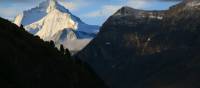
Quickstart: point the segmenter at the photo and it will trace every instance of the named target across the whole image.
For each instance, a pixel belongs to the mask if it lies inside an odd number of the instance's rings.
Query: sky
[[[70,12],[79,17],[86,23],[94,25],[101,25],[105,22],[107,18],[117,11],[119,9],[124,6],[129,6],[136,9],[151,10],[165,10],[169,8],[171,6],[180,2],[180,0],[57,0],[57,1],[68,9],[70,10]],[[28,10],[34,7],[38,6],[38,4],[46,0],[0,0],[0,17],[2,17],[6,19],[12,20],[14,19],[16,15],[21,13],[25,10]]]

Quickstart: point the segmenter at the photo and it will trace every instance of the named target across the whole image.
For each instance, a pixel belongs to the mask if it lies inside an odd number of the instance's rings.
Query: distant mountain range
[[[80,20],[81,19],[74,15],[67,9],[63,6],[59,4],[56,0],[47,0],[43,2],[39,5],[39,6],[23,12],[23,13],[17,16],[16,17],[14,23],[20,26],[22,24],[29,33],[30,31],[30,33],[38,36],[44,40],[47,41],[53,40],[56,44],[58,47],[61,43],[62,44],[71,51],[78,51],[82,49],[84,47],[95,37],[99,30],[99,26],[91,25],[89,25]]]
[[[108,85],[112,88],[199,88],[200,70],[200,28],[200,0],[186,0],[176,5],[172,6],[169,10],[157,11],[148,11],[135,9],[128,7],[124,7],[119,10],[114,14],[105,22],[101,28],[99,33],[96,38],[89,43],[83,50],[74,56],[74,58],[83,60],[89,64]]]

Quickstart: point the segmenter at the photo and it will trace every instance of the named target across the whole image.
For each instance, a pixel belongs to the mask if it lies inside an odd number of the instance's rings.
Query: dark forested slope
[[[92,71],[88,69],[86,65],[80,63],[80,61],[76,61],[71,59],[68,52],[61,49],[62,52],[58,51],[54,46],[54,42],[46,42],[42,41],[39,37],[35,36],[35,37],[32,35],[26,32],[23,27],[19,27],[12,23],[8,21],[1,18],[0,19],[0,83],[0,87],[3,88],[105,88],[104,84]]]

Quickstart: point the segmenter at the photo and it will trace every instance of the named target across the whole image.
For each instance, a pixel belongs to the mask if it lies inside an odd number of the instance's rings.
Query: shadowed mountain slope
[[[164,11],[149,11],[139,10],[128,7],[124,7],[119,10],[106,21],[103,25],[97,37],[83,50],[79,53],[75,55],[75,58],[81,59],[89,64],[108,85],[112,88],[196,88],[200,87],[199,83],[200,75],[200,57],[199,53],[200,47],[200,5],[198,0],[191,0],[189,1],[185,1],[177,5],[173,6],[168,10]]]
[[[0,83],[2,88],[106,88],[102,80],[101,80],[90,70],[86,64],[82,64],[80,61],[72,60],[70,57],[69,51],[68,50],[64,51],[62,46],[61,51],[61,52],[56,49],[53,42],[45,42],[37,37],[36,35],[35,37],[27,32],[25,30],[23,27],[19,27],[12,23],[8,21],[1,18],[0,19],[0,42],[1,40],[0,47],[0,79],[1,83]]]

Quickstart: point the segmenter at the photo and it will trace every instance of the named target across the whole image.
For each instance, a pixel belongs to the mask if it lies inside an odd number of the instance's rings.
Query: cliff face
[[[104,84],[86,65],[79,62],[80,61],[72,60],[70,57],[69,52],[70,51],[61,49],[61,52],[57,50],[53,42],[45,42],[38,37],[36,35],[35,37],[27,32],[25,30],[22,26],[20,28],[14,24],[8,21],[1,18],[0,19],[0,42],[1,40],[0,47],[0,79],[1,83],[0,83],[2,88],[107,88]]]
[[[100,32],[96,38],[83,50],[74,57],[81,59],[85,61],[90,64],[93,68],[106,82],[109,85],[113,88],[160,88],[164,87],[187,88],[195,88],[199,87],[198,83],[200,78],[198,74],[200,73],[198,69],[200,69],[200,55],[198,54],[200,46],[200,21],[197,19],[200,19],[200,6],[197,1],[193,2],[193,1],[185,1],[179,4],[172,7],[168,10],[164,11],[146,11],[133,9],[128,7],[124,7],[117,12],[106,21],[101,28]]]

